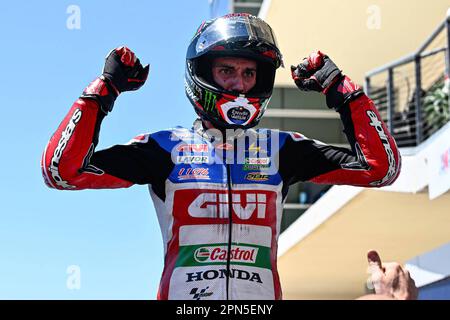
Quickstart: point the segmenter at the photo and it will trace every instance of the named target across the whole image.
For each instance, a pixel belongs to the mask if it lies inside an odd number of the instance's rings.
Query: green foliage
[[[442,80],[432,86],[425,96],[423,102],[425,120],[433,131],[437,130],[447,123],[450,119],[449,96],[449,90],[448,85]]]

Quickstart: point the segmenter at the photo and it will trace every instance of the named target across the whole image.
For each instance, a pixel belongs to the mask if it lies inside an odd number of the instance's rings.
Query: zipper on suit
[[[227,174],[228,196],[228,200],[229,222],[229,228],[228,243],[227,262],[226,283],[226,300],[230,299],[229,287],[230,277],[231,252],[232,240],[232,198],[231,177],[231,171],[230,164],[227,164]]]

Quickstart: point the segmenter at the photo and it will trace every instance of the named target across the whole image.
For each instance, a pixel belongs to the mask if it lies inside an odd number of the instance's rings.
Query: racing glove
[[[125,47],[120,47],[110,51],[106,58],[105,64],[103,70],[102,75],[86,87],[81,96],[83,98],[91,98],[96,99],[99,103],[102,111],[106,114],[112,110],[115,101],[119,94],[126,91],[131,91],[139,89],[145,82],[148,76],[149,70],[149,64],[143,67],[139,60],[129,48]]]
[[[341,71],[329,57],[320,51],[311,54],[296,66],[291,66],[291,73],[295,83],[300,90],[305,91],[315,91],[324,93],[326,96],[326,102],[328,107],[339,111],[342,106],[363,93],[360,87],[352,82],[351,79],[343,75]]]

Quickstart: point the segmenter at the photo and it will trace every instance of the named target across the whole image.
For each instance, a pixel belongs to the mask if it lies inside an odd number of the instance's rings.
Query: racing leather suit
[[[101,123],[105,115],[95,99],[78,98],[50,140],[43,154],[41,166],[45,182],[49,187],[64,190],[123,188],[138,184],[148,185],[156,210],[163,238],[165,261],[157,299],[282,299],[282,294],[277,268],[277,245],[284,202],[289,185],[301,181],[330,184],[344,184],[369,187],[379,187],[391,184],[399,174],[401,159],[394,140],[390,135],[371,100],[362,93],[339,109],[345,132],[352,149],[340,148],[309,139],[298,133],[263,129],[254,129],[238,132],[226,140],[211,134],[203,128],[201,121],[197,119],[192,129],[176,128],[137,136],[126,145],[117,145],[95,152]],[[244,136],[257,137],[258,143],[249,138],[239,139]]]

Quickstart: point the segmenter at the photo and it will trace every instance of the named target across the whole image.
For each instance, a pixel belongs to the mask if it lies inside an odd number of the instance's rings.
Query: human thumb
[[[376,293],[381,293],[381,281],[383,277],[384,273],[384,268],[383,270],[381,259],[377,251],[373,250],[369,250],[367,254],[368,264],[369,264],[368,268],[368,272],[370,275],[367,284],[370,288],[374,288]]]
[[[369,250],[367,254],[368,264],[369,262],[369,267],[371,267],[375,269],[374,271],[377,269],[375,268],[383,270],[382,268],[382,264],[381,259],[377,251],[375,250]]]

